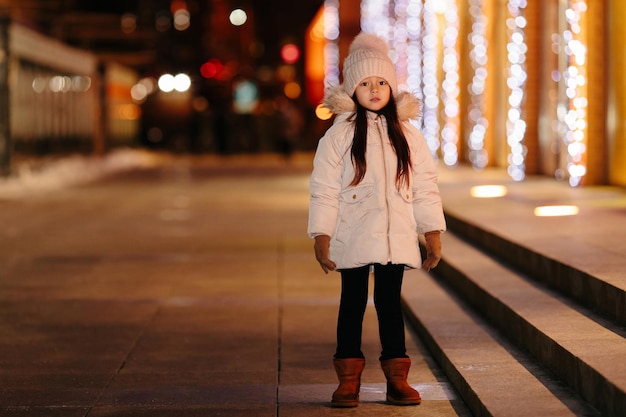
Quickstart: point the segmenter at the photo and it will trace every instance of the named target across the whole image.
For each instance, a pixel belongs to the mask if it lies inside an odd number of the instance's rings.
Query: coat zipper
[[[388,192],[388,178],[387,165],[383,132],[383,124],[379,115],[378,115],[376,119],[376,124],[378,132],[379,139],[381,143],[381,148],[383,160],[384,180],[384,191],[386,207],[387,227],[387,232],[386,234],[387,238],[388,258],[388,262],[391,262],[392,257],[391,251],[390,228],[390,210]]]

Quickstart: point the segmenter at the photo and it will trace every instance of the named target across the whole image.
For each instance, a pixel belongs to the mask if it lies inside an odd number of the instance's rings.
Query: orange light
[[[331,111],[322,104],[320,104],[316,107],[315,112],[316,116],[321,120],[326,120],[330,119],[333,115]]]
[[[115,110],[116,114],[118,120],[138,120],[141,115],[141,110],[139,106],[135,104],[121,104],[116,106]]]
[[[301,93],[301,88],[300,86],[297,82],[294,81],[287,83],[284,88],[284,93],[287,97],[291,99],[295,99],[299,97]]]
[[[311,105],[315,105],[321,101],[324,95],[324,85],[325,69],[324,50],[326,41],[324,35],[324,7],[321,7],[307,29],[308,36],[305,37],[304,60],[304,68],[306,83],[305,89],[308,101]]]

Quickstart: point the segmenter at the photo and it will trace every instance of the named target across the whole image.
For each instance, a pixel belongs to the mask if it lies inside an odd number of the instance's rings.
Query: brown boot
[[[398,358],[380,361],[382,368],[387,380],[387,390],[386,399],[388,403],[395,405],[416,405],[421,403],[420,394],[407,383],[407,378],[411,362],[410,358]]]
[[[345,359],[334,359],[333,362],[340,384],[332,396],[331,406],[335,407],[356,407],[359,402],[359,395],[361,375],[365,365],[365,359],[361,358],[347,358]]]

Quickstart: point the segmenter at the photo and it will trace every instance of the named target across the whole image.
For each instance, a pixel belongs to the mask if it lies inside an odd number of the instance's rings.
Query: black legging
[[[385,265],[374,264],[374,302],[377,313],[379,325],[379,333],[382,349],[380,360],[408,357],[406,353],[404,323],[401,307],[401,301],[400,297],[404,270],[404,265],[389,264]],[[361,350],[362,326],[368,298],[369,265],[341,271],[342,287],[337,329],[337,350],[334,358],[363,358],[364,356]]]

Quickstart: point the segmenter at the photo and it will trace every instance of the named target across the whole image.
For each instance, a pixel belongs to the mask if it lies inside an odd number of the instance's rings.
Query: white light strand
[[[423,25],[424,25],[422,42],[423,66],[422,81],[424,98],[423,101],[423,133],[432,155],[436,157],[440,144],[439,136],[440,128],[438,113],[440,101],[439,98],[439,89],[437,73],[439,68],[438,55],[438,26],[436,8],[438,4],[438,0],[425,0],[423,11]]]
[[[506,22],[510,36],[507,46],[508,56],[508,73],[507,84],[510,90],[508,101],[508,110],[506,127],[507,131],[507,140],[510,150],[508,157],[508,174],[514,181],[522,181],[525,177],[525,158],[527,154],[527,149],[524,143],[526,124],[522,117],[522,105],[524,97],[524,87],[527,79],[526,64],[525,66],[527,48],[524,29],[527,23],[522,11],[527,5],[526,0],[509,0],[508,5],[510,16]]]
[[[444,163],[448,166],[455,166],[458,162],[458,147],[460,123],[459,98],[460,91],[459,82],[460,78],[459,71],[460,66],[459,61],[459,55],[457,51],[457,45],[459,29],[459,25],[458,12],[456,4],[456,0],[446,0],[444,15],[446,24],[443,36],[443,60],[442,67],[445,75],[442,85],[442,97],[444,108],[445,123],[441,132],[442,142],[441,149]]]
[[[398,90],[403,91],[407,90],[408,68],[408,29],[407,25],[409,0],[395,0],[393,12],[394,22],[391,28],[392,32],[392,43],[391,54],[396,68],[398,83]]]
[[[324,48],[324,84],[325,88],[333,86],[339,85],[339,77],[340,73],[339,62],[339,51],[337,43],[339,36],[339,0],[325,0],[323,16],[324,24],[324,36],[326,40]]]
[[[407,14],[407,35],[408,39],[407,56],[407,87],[409,91],[414,93],[421,100],[423,100],[422,77],[422,59],[421,38],[423,29],[421,17],[423,8],[422,5],[422,0],[410,0],[406,10]]]
[[[370,33],[380,36],[387,41],[391,41],[391,33],[392,25],[389,20],[389,14],[390,0],[362,0],[361,5],[361,29],[363,32]]]
[[[564,14],[569,28],[562,34],[565,45],[565,52],[568,58],[568,66],[564,72],[563,77],[566,95],[569,101],[569,110],[560,117],[565,126],[565,134],[563,139],[567,145],[569,182],[572,187],[578,186],[586,172],[586,167],[584,157],[586,151],[585,138],[585,132],[587,125],[587,110],[588,101],[586,93],[587,80],[585,71],[587,47],[582,40],[580,21],[587,8],[585,0],[570,0],[569,7]]]
[[[474,72],[472,80],[469,86],[469,91],[471,99],[471,103],[469,111],[469,121],[472,126],[469,136],[469,160],[474,168],[479,169],[486,167],[488,160],[488,154],[484,147],[485,138],[488,126],[488,122],[484,115],[484,93],[487,77],[487,43],[486,33],[487,19],[482,10],[483,0],[469,0],[470,5],[469,10],[472,21],[472,30],[469,36],[469,40],[472,47],[469,55]]]

